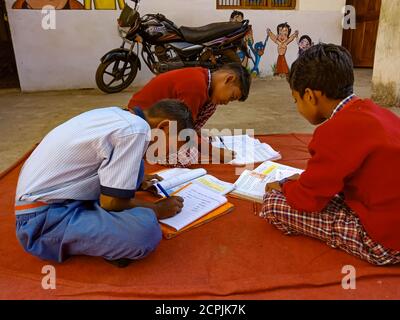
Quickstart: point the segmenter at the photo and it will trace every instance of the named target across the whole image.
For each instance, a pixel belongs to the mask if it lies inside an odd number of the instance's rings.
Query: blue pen
[[[166,191],[160,184],[156,184],[157,186],[160,190],[165,196],[165,197],[169,198],[170,197]]]

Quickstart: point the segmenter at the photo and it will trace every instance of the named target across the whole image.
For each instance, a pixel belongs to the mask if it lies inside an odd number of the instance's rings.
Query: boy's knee
[[[155,214],[153,210],[149,209],[141,208],[136,208],[139,209],[132,212],[135,218],[135,225],[132,231],[128,236],[128,242],[130,247],[132,251],[131,254],[132,254],[131,258],[138,259],[145,257],[157,248],[162,238],[162,234],[160,226],[158,222]]]
[[[282,202],[282,197],[284,200],[284,195],[278,192],[269,192],[264,195],[263,201],[262,212],[264,217],[267,218],[272,218],[273,214],[276,213],[277,209],[277,204]]]

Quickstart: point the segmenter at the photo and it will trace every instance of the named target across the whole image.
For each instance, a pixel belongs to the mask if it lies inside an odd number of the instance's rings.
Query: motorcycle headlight
[[[122,27],[118,26],[118,32],[120,37],[125,38],[127,33],[128,32],[130,28],[128,27]]]

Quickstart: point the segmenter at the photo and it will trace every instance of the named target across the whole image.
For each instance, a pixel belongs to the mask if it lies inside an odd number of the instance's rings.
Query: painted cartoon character
[[[92,8],[92,2],[93,4],[93,8],[96,10],[116,10],[117,8],[117,4],[118,2],[118,6],[121,10],[124,8],[125,4],[125,0],[84,0],[84,5],[86,10],[91,10]]]
[[[291,26],[287,23],[282,23],[277,26],[277,36],[268,28],[267,33],[271,39],[273,41],[277,44],[278,48],[278,59],[277,61],[275,75],[286,76],[289,72],[289,68],[285,57],[287,50],[288,45],[297,37],[299,33],[297,29],[293,35],[291,35]]]
[[[299,49],[298,54],[299,56],[307,50],[312,46],[315,44],[312,41],[311,37],[307,35],[304,35],[297,41]]]
[[[260,74],[259,66],[261,59],[261,57],[264,55],[266,46],[269,37],[268,34],[264,42],[264,43],[260,41],[260,42],[255,43],[253,47],[253,41],[249,40],[248,43],[250,49],[254,56],[254,59],[252,59],[254,64],[252,69],[251,70],[251,74],[255,73],[258,77]]]
[[[237,54],[244,67],[247,68],[249,60],[249,50],[247,46],[248,41],[250,38],[253,42],[253,34],[251,26],[250,25],[250,30],[245,36],[243,40],[241,48],[237,49]],[[230,17],[230,22],[243,22],[244,18],[244,16],[243,12],[235,10],[236,11],[233,11]]]
[[[64,9],[71,9],[75,10],[84,9],[84,7],[79,1],[75,0],[16,0],[11,8],[16,9],[23,9],[42,10],[43,7],[49,5],[54,7],[54,8],[59,10]]]
[[[233,11],[230,17],[230,22],[242,22],[244,20],[244,16],[243,12],[235,10],[236,11]]]
[[[96,10],[116,10],[118,5],[119,9],[123,9],[125,5],[125,0],[83,0],[84,4],[83,4],[77,0],[16,0],[12,7],[14,9],[26,9],[41,10],[44,6],[48,5],[53,6],[56,10],[66,9],[75,10],[82,9],[91,10],[92,8]]]

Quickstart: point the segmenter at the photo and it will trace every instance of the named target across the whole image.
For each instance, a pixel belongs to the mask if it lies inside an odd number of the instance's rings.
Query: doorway
[[[374,63],[375,51],[379,23],[381,4],[381,0],[347,0],[346,4],[354,6],[356,10],[356,29],[344,30],[343,35],[342,45],[349,50],[352,55],[355,68],[356,67],[369,68],[373,68]]]
[[[0,89],[5,88],[20,88],[17,69],[15,59],[11,36],[8,22],[8,18],[6,9],[5,0],[0,0]]]

